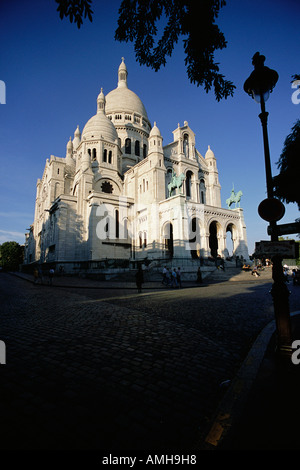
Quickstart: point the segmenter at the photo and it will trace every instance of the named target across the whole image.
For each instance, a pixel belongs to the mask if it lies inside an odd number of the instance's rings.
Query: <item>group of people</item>
[[[181,280],[181,275],[180,266],[176,271],[176,268],[171,268],[171,270],[165,266],[163,269],[163,275],[162,284],[167,286],[174,287],[182,287]]]
[[[44,282],[44,274],[41,268],[39,267],[40,268],[35,268],[33,272],[34,279],[34,283],[36,284],[38,283],[43,284]],[[54,269],[52,268],[50,268],[48,272],[48,284],[51,285],[52,285],[52,281],[54,276]]]

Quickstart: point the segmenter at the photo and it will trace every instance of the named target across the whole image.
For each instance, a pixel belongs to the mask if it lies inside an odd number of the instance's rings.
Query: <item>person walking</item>
[[[54,270],[52,267],[49,271],[49,285],[52,285],[53,283]]]
[[[202,275],[200,267],[199,266],[197,273],[197,281],[198,285],[200,283],[202,283]]]
[[[166,273],[166,284],[167,286],[171,285],[171,276],[169,268],[167,268]]]
[[[138,291],[138,293],[141,293],[142,291],[142,285],[144,281],[143,274],[143,272],[141,267],[140,265],[136,274],[136,283]]]
[[[36,284],[38,280],[39,274],[37,268],[35,268],[33,272],[34,278],[34,283]]]
[[[181,274],[180,267],[178,267],[177,274],[177,280],[179,288],[183,287],[182,286],[181,281]]]
[[[176,287],[178,286],[177,279],[177,273],[175,268],[173,268],[172,271],[171,276],[172,280],[171,283],[171,287]]]
[[[163,275],[162,284],[167,285],[167,270],[166,265],[163,269]]]

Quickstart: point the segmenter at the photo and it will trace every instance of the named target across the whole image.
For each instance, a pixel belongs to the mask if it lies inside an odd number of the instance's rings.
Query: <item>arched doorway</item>
[[[234,243],[234,236],[235,226],[231,223],[227,226],[226,231],[226,248],[230,257],[233,256],[235,248]]]
[[[173,227],[172,223],[168,222],[167,222],[164,227],[163,232],[163,241],[166,257],[172,258],[173,256],[174,249],[173,244]]]
[[[194,217],[191,221],[189,227],[189,240],[191,256],[194,260],[200,258],[200,229],[198,219]]]
[[[218,241],[217,234],[218,232],[217,223],[216,221],[212,221],[209,228],[209,245],[211,252],[211,256],[214,258],[216,258],[218,253]]]

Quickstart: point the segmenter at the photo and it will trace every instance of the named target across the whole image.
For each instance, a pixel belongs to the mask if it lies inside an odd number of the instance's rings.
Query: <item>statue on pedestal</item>
[[[235,208],[237,207],[237,203],[239,208],[240,206],[240,202],[242,194],[243,195],[242,191],[238,191],[236,194],[234,190],[234,184],[232,189],[230,197],[226,200],[226,204],[227,204],[229,209],[234,202],[235,204]]]

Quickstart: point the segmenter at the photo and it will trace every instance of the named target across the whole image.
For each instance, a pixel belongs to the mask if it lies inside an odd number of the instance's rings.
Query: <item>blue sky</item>
[[[204,90],[190,83],[186,73],[182,43],[178,44],[166,66],[157,72],[140,65],[135,60],[133,43],[117,43],[114,39],[120,1],[93,0],[94,22],[86,21],[80,30],[67,20],[61,21],[56,10],[55,0],[0,0],[0,79],[6,83],[6,104],[0,104],[0,243],[11,239],[24,244],[24,233],[33,221],[37,179],[42,176],[46,159],[52,155],[64,157],[67,142],[79,123],[81,131],[87,121],[96,111],[96,100],[101,86],[106,94],[117,86],[117,71],[123,55],[128,69],[128,85],[143,101],[152,124],[156,121],[166,145],[173,140],[172,131],[186,120],[196,135],[196,146],[203,156],[209,144],[216,155],[221,187],[222,206],[226,207],[225,201],[230,195],[232,184],[243,193],[241,204],[244,211],[250,255],[254,249],[255,241],[267,239],[267,223],[258,216],[257,207],[266,196],[266,188],[262,132],[258,115],[261,109],[243,90],[244,82],[253,69],[251,59],[257,50],[266,56],[266,65],[279,72],[279,80],[266,105],[269,112],[269,137],[273,176],[278,172],[276,163],[281,153],[285,139],[300,114],[300,106],[292,103],[291,75],[299,73],[300,5],[298,0],[228,0],[217,21],[228,43],[227,48],[217,52],[216,57],[222,73],[237,86],[234,97],[217,103],[212,92],[206,94]],[[288,204],[284,218],[279,223],[293,222],[300,215],[296,204]]]

